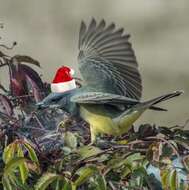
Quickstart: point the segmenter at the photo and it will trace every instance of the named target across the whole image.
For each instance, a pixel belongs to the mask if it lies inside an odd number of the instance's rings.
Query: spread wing
[[[142,88],[141,79],[135,55],[130,43],[128,40],[130,35],[126,34],[123,34],[124,30],[122,28],[115,30],[115,24],[111,24],[107,26],[103,19],[98,25],[95,20],[93,19],[87,28],[84,22],[82,22],[81,25],[79,37],[79,57],[78,55],[79,68],[86,85],[98,91],[116,94],[128,97],[134,99],[138,100],[141,98]]]
[[[102,104],[111,105],[118,108],[119,109],[121,108],[122,110],[122,106],[125,108],[124,106],[129,107],[136,104],[140,103],[139,101],[134,99],[119,95],[115,94],[99,92],[81,92],[77,94],[76,94],[70,98],[71,102],[74,102],[80,104]],[[158,107],[152,105],[150,108],[151,109],[158,111],[167,111],[166,109]]]

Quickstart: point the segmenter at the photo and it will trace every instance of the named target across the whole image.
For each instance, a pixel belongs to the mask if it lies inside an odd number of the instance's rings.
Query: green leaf
[[[121,176],[123,178],[124,178],[128,176],[132,171],[132,166],[128,164],[127,163],[122,171]]]
[[[77,188],[75,184],[73,182],[71,185],[71,190],[77,190]]]
[[[133,173],[135,175],[140,177],[144,177],[148,176],[146,169],[144,167],[140,167],[136,169],[135,169]]]
[[[77,149],[77,153],[84,159],[88,158],[89,157],[94,156],[102,152],[101,149],[98,148],[94,146],[82,146],[81,148]]]
[[[55,190],[59,190],[61,185],[60,182],[59,178],[56,182]]]
[[[12,143],[7,146],[6,147],[4,150],[3,155],[3,159],[4,163],[6,163],[10,161],[14,156],[14,154],[16,150],[15,144]]]
[[[8,176],[7,176],[12,186],[15,187],[17,186],[17,181],[20,179],[15,175],[16,174],[12,172],[11,174],[10,172]],[[5,175],[4,174],[4,176],[5,176]]]
[[[15,176],[13,177],[12,173],[10,179],[12,178],[11,182],[14,184],[14,188],[12,189],[25,190],[31,190],[33,189],[26,184],[27,183],[23,184],[22,181],[17,177],[19,176]]]
[[[27,150],[29,154],[29,156],[31,160],[39,165],[39,162],[36,154],[33,148],[30,144],[26,143],[24,143],[24,145]]]
[[[134,161],[143,159],[143,155],[142,157],[140,153],[135,153],[133,154],[128,156],[125,161],[128,163],[132,163]]]
[[[19,167],[21,178],[23,185],[28,177],[29,171],[25,162],[21,164],[20,163]],[[24,157],[24,154],[20,146],[21,145],[18,146],[17,155],[19,157]]]
[[[77,140],[76,136],[72,133],[68,131],[68,132],[65,133],[64,137],[64,141],[65,145],[73,149],[77,147]]]
[[[136,163],[136,161],[139,161],[143,159],[143,155],[142,157],[140,153],[135,153],[131,155],[130,155],[124,159],[124,157],[121,157],[110,160],[109,165],[112,169],[115,169],[121,167],[123,165],[129,166],[129,169],[131,166],[133,171],[137,166]]]
[[[169,170],[163,169],[165,170],[161,170],[160,173],[161,178],[162,188],[165,189],[167,188],[168,182]]]
[[[64,153],[64,155],[69,155],[72,151],[70,147],[64,146],[62,149]]]
[[[13,172],[14,169],[15,171],[15,167],[16,168],[23,164],[27,161],[27,159],[22,157],[17,157],[15,158],[14,158],[8,162],[5,166],[4,171],[4,175],[9,175],[9,173]]]
[[[75,186],[77,187],[81,185],[86,182],[89,178],[97,172],[97,168],[93,166],[86,166],[88,167],[83,167],[79,169],[76,173],[78,176],[79,174],[79,176],[74,183]]]
[[[96,179],[97,186],[96,189],[99,190],[106,190],[107,188],[107,184],[104,176],[99,174]]]
[[[63,188],[60,190],[74,190],[72,187],[72,186],[69,182],[65,180],[65,182]]]
[[[52,183],[56,180],[61,179],[61,178],[64,179],[59,175],[52,173],[45,173],[38,181],[36,185],[35,186],[35,190],[44,190]]]
[[[2,179],[2,182],[4,190],[13,190],[13,189],[7,176],[5,178],[5,175]]]
[[[170,190],[177,190],[177,183],[178,185],[177,180],[177,174],[176,170],[172,170],[169,175],[169,182]]]

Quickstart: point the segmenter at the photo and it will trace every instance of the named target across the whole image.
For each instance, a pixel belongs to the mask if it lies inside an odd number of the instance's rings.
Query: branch
[[[2,90],[6,93],[10,92],[7,90],[7,88],[6,90],[4,86],[0,84],[0,89]]]
[[[17,44],[17,42],[13,42],[11,46],[10,47],[6,45],[2,44],[0,44],[0,48],[1,47],[7,50],[12,50]]]

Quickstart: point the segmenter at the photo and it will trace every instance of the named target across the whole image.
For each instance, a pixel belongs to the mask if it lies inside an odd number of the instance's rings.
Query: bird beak
[[[39,110],[44,109],[48,107],[47,105],[43,104],[43,102],[40,102],[36,104],[37,110]]]
[[[48,108],[53,109],[58,108],[61,106],[57,104],[50,105],[46,105],[41,102],[40,102],[36,104],[37,110],[42,110]]]

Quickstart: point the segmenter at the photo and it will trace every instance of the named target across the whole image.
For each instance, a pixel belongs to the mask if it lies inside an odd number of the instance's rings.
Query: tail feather
[[[169,111],[167,109],[155,106],[154,107],[153,105],[149,107],[149,109],[157,111]]]
[[[151,107],[155,107],[153,106],[163,101],[165,101],[174,97],[180,96],[183,92],[184,91],[174,91],[174,92],[166,94],[150,100],[142,103],[144,106]]]

